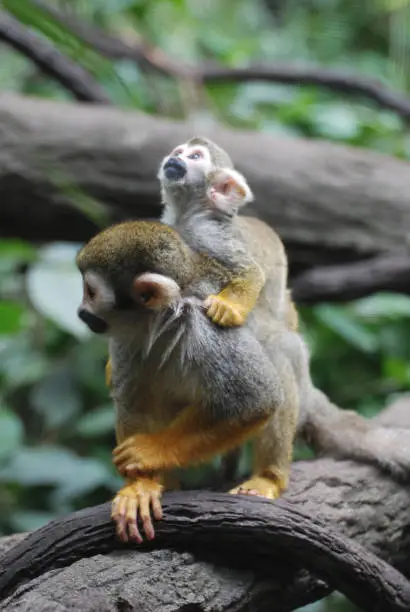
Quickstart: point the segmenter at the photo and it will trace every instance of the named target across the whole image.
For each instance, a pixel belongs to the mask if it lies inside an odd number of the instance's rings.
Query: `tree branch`
[[[380,291],[389,291],[410,293],[410,254],[392,254],[354,263],[335,266],[324,266],[315,268],[297,276],[292,283],[292,294],[296,302],[308,304],[323,301],[332,301],[353,300]]]
[[[205,67],[200,71],[203,82],[230,82],[265,81],[296,85],[313,85],[344,93],[366,97],[377,103],[380,107],[394,111],[406,120],[410,120],[410,100],[399,93],[386,88],[378,81],[357,75],[340,72],[335,70],[305,65],[300,66],[283,64],[283,65],[252,64],[242,68],[229,68],[214,66]]]
[[[107,504],[82,511],[51,523],[22,540],[20,535],[0,540],[0,549],[9,549],[0,560],[0,608],[12,612],[49,609],[70,610],[76,606],[84,612],[97,612],[139,608],[144,600],[148,609],[166,609],[170,612],[193,610],[246,611],[249,607],[258,612],[292,610],[324,596],[334,588],[340,589],[365,610],[399,611],[407,609],[410,594],[408,581],[394,569],[409,577],[410,543],[410,490],[374,468],[362,464],[321,458],[308,462],[298,462],[293,465],[289,489],[281,500],[275,502],[203,492],[168,494],[164,497],[165,520],[157,524],[156,550],[149,545],[141,548],[124,547],[115,539]],[[410,397],[402,397],[373,420],[378,427],[410,429]]]
[[[354,542],[332,531],[283,500],[272,503],[266,500],[236,497],[220,494],[183,492],[164,495],[164,519],[158,526],[158,545],[181,549],[194,549],[198,555],[202,548],[212,551],[212,556],[230,564],[238,554],[246,557],[241,566],[262,570],[279,561],[308,569],[345,594],[365,611],[372,612],[376,609],[393,612],[410,608],[410,582],[392,567]],[[116,540],[108,503],[68,516],[35,532],[7,553],[2,561],[3,568],[0,583],[0,592],[3,598],[21,577],[33,577],[81,558],[112,550],[120,547]]]
[[[111,220],[158,215],[160,210],[159,184],[156,175],[159,162],[173,147],[192,136],[192,125],[106,107],[54,102],[2,93],[0,97],[0,129],[2,144],[0,151],[0,234],[36,240],[86,240],[98,229],[81,209],[82,195],[96,199],[109,211]],[[408,200],[410,177],[408,162],[367,151],[323,142],[281,138],[259,133],[228,130],[219,126],[204,132],[229,152],[236,167],[247,177],[255,195],[255,201],[246,210],[271,224],[283,239],[289,255],[292,276],[317,266],[336,265],[397,252],[407,244],[410,215]]]
[[[51,523],[22,540],[17,535],[0,541],[0,549],[9,549],[0,560],[0,609],[9,612],[80,609],[84,612],[113,612],[119,609],[169,610],[167,612],[208,611],[245,611],[251,608],[257,612],[287,612],[322,597],[335,588],[342,590],[364,610],[390,612],[408,611],[410,593],[407,579],[410,575],[410,490],[374,468],[357,463],[321,459],[293,464],[289,489],[283,498],[275,502],[203,492],[167,494],[164,498],[165,519],[157,525],[157,539],[154,544],[136,548],[120,545],[115,538],[107,504],[87,509]],[[379,426],[410,429],[410,396],[400,399],[372,420]]]
[[[263,81],[297,85],[313,85],[340,92],[369,98],[381,107],[394,111],[406,120],[410,120],[410,99],[385,87],[379,81],[354,74],[348,74],[334,70],[313,66],[254,64],[238,68],[232,68],[211,64],[193,66],[170,57],[161,50],[143,41],[130,44],[107,34],[103,31],[88,24],[80,22],[71,15],[63,15],[53,7],[44,6],[42,2],[36,0],[35,4],[53,16],[53,18],[68,27],[80,38],[100,53],[112,59],[130,59],[141,66],[175,78],[189,79],[199,83]]]
[[[67,57],[46,41],[31,32],[23,26],[17,20],[3,12],[0,12],[0,40],[10,45],[37,65],[40,70],[57,81],[66,89],[72,93],[76,99],[80,101],[107,104],[111,103],[101,87],[87,71]]]

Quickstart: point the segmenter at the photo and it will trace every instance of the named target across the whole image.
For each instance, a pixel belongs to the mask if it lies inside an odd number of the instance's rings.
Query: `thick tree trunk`
[[[159,211],[159,189],[156,173],[161,158],[174,146],[192,135],[197,130],[191,125],[106,107],[52,102],[2,94],[0,98],[0,231],[2,235],[19,236],[35,240],[61,239],[80,240],[88,238],[96,227],[73,205],[77,189],[103,202],[116,217],[155,216]],[[249,209],[276,228],[285,241],[294,270],[299,271],[313,265],[355,260],[406,247],[407,229],[410,225],[410,168],[408,163],[367,151],[322,142],[286,139],[259,133],[232,131],[219,128],[205,131],[230,153],[239,170],[245,173],[256,195],[256,201]]]
[[[410,487],[397,483],[374,468],[349,462],[318,459],[294,464],[289,490],[283,498],[274,503],[264,500],[236,498],[215,493],[172,493],[164,497],[165,518],[158,526],[156,545],[160,550],[121,548],[115,539],[107,505],[89,509],[48,525],[9,550],[0,561],[0,609],[12,612],[27,610],[68,610],[75,607],[84,611],[121,610],[213,611],[224,610],[288,611],[323,596],[336,587],[368,612],[398,612],[410,609],[410,558]],[[385,411],[377,420],[384,426],[410,427],[409,400],[404,400]]]

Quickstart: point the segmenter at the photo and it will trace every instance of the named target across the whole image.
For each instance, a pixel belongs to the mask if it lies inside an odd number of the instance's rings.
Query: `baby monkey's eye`
[[[203,156],[202,152],[198,151],[195,151],[189,155],[188,156],[189,160],[190,159],[196,160],[202,158]]]

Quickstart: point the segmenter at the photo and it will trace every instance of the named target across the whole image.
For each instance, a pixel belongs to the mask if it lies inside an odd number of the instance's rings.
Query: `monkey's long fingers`
[[[230,327],[243,325],[244,322],[244,318],[236,308],[228,302],[217,296],[211,295],[205,300],[204,305],[208,316],[214,323],[224,327]]]
[[[207,312],[207,316],[213,320],[219,318],[220,304],[220,302],[216,296],[211,295],[204,301],[204,306]]]
[[[240,486],[236,492],[236,494],[244,495],[257,496],[262,497],[264,496],[255,489],[248,489],[241,487]]]
[[[160,520],[164,517],[163,516],[162,506],[160,498],[161,498],[161,493],[153,493],[152,498],[152,506],[154,517],[156,520]]]
[[[142,543],[143,539],[139,531],[137,523],[138,517],[138,508],[139,504],[137,498],[130,498],[127,503],[126,518],[127,527],[128,529],[129,539],[138,543]]]
[[[148,494],[142,494],[140,501],[140,517],[142,521],[143,525],[144,531],[149,541],[155,538],[155,532],[152,521],[151,514],[151,496]]]
[[[117,496],[112,503],[112,509],[111,516],[116,524],[116,528],[117,536],[124,542],[128,542],[128,536],[126,526],[126,521],[125,517],[126,513],[126,498],[121,496]]]
[[[125,449],[120,453],[116,456],[113,457],[113,461],[119,473],[125,476],[132,476],[132,474],[142,469],[142,465],[135,456],[135,449]],[[127,468],[129,468],[130,473],[127,473]]]
[[[126,440],[122,443],[113,449],[112,454],[113,458],[117,459],[123,455],[135,446],[132,438]]]
[[[261,476],[254,476],[250,479],[242,483],[237,487],[229,491],[230,494],[237,494],[257,496],[273,499],[280,497],[282,491],[284,490],[277,481]]]
[[[233,309],[229,310],[226,310],[222,315],[219,322],[220,326],[229,327],[240,326],[244,323],[244,319],[240,313]]]

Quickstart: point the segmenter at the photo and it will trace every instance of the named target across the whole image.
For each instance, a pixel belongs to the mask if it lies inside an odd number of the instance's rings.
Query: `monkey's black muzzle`
[[[108,326],[106,322],[102,319],[91,313],[84,308],[80,308],[77,313],[79,318],[86,324],[93,333],[100,334],[104,333],[108,330]]]
[[[163,171],[166,179],[171,180],[178,180],[183,179],[187,172],[187,164],[182,160],[176,157],[172,157],[164,164]]]

